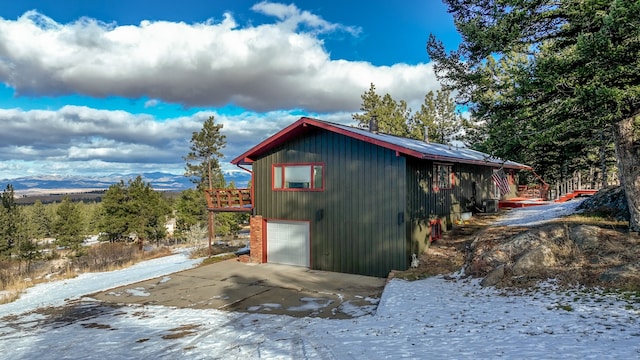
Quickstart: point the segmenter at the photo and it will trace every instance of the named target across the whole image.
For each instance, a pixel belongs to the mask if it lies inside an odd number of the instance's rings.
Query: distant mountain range
[[[12,185],[16,193],[43,192],[43,190],[50,192],[53,190],[59,190],[60,192],[87,191],[104,189],[123,180],[125,183],[136,178],[139,174],[144,181],[151,184],[152,188],[159,191],[179,191],[194,187],[194,185],[186,176],[159,172],[149,172],[151,173],[133,174],[115,174],[94,177],[88,176],[34,176],[0,180],[0,191],[4,190],[8,183]],[[233,180],[237,187],[245,187],[251,176],[247,173],[235,172],[225,173],[225,178],[228,184]]]

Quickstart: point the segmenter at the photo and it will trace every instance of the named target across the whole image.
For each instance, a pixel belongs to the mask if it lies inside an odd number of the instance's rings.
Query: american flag
[[[493,172],[492,177],[493,180],[500,192],[501,196],[505,196],[504,195],[509,193],[510,191],[509,183],[507,177],[504,172],[502,168],[498,170]]]

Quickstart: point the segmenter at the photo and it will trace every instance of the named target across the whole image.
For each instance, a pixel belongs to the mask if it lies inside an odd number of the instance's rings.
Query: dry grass
[[[223,255],[218,255],[206,258],[197,266],[204,266],[220,262],[231,259],[235,259],[237,255],[231,254],[221,254]]]
[[[591,225],[605,228],[618,229],[628,229],[628,222],[624,221],[616,220],[616,219],[606,215],[601,217],[598,213],[590,212],[585,212],[581,214],[572,215],[551,221],[550,223],[558,223],[576,224]]]
[[[212,244],[211,249],[211,256],[216,256],[224,254],[233,254],[237,250],[244,246],[234,246],[223,244]],[[207,245],[202,247],[198,248],[191,252],[190,257],[192,259],[205,257],[209,257],[209,249]]]
[[[43,260],[33,263],[28,272],[25,268],[24,263],[20,264],[17,260],[7,259],[0,261],[0,300],[0,304],[8,303],[17,300],[25,290],[37,284],[52,281],[73,278],[84,272],[93,272],[112,271],[128,267],[139,262],[170,255],[172,254],[171,249],[164,247],[155,248],[149,251],[139,251],[136,245],[131,245],[120,243],[101,243],[87,249],[84,255],[72,258],[63,258],[45,261]]]
[[[541,228],[566,227],[570,228],[579,225],[591,225],[599,228],[597,246],[590,248],[580,248],[572,241],[561,241],[552,249],[558,260],[557,266],[548,268],[545,273],[535,277],[515,277],[507,286],[527,287],[533,285],[545,277],[555,278],[564,285],[575,285],[596,286],[605,288],[637,291],[640,287],[640,277],[625,277],[614,280],[603,280],[606,272],[637,262],[640,257],[640,235],[628,232],[628,223],[616,220],[608,215],[600,216],[596,213],[566,216],[544,225],[528,227],[515,227],[491,226],[501,215],[485,215],[473,218],[465,223],[456,225],[449,231],[444,234],[443,239],[435,242],[420,256],[420,264],[418,268],[394,272],[393,277],[413,280],[440,274],[446,275],[460,270],[466,265],[465,273],[470,276],[484,276],[490,265],[485,270],[480,262],[474,263],[476,268],[467,265],[471,264],[470,244],[477,238],[476,246],[481,248],[480,254],[510,240],[514,236],[523,232]]]

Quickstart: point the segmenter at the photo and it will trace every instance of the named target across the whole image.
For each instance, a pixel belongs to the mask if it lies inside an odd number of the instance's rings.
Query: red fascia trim
[[[255,146],[231,161],[232,164],[249,164],[255,160],[251,158],[256,154],[261,153],[282,143],[287,140],[296,136],[300,132],[306,131],[304,124],[307,118],[303,117]],[[297,131],[294,131],[298,128],[301,128]]]
[[[311,127],[321,128],[332,132],[340,134],[388,149],[396,151],[396,155],[403,154],[420,159],[439,161],[450,161],[460,163],[474,164],[488,166],[498,164],[483,161],[467,160],[456,158],[433,155],[426,155],[420,152],[382,141],[335,126],[329,123],[323,122],[319,120],[307,117],[301,117],[300,119],[234,159],[230,162],[233,164],[249,164],[254,161],[253,157],[281,144],[290,139],[300,134],[310,130]],[[510,168],[530,170],[531,168],[527,166],[522,167],[514,166],[504,166]]]
[[[419,152],[396,145],[392,144],[366,136],[361,134],[355,133],[345,129],[339,128],[323,122],[318,122],[317,120],[309,119],[309,120],[313,121],[315,126],[340,134],[356,139],[372,144],[395,151],[396,155],[403,154],[418,158],[422,158],[423,154]]]
[[[311,127],[319,128],[343,135],[395,151],[398,153],[409,155],[418,158],[422,158],[423,154],[400,146],[394,145],[343,129],[318,120],[306,117],[302,117],[297,121],[272,136],[231,161],[232,164],[248,164],[254,161],[253,157],[281,144],[286,141],[300,134],[310,130]]]

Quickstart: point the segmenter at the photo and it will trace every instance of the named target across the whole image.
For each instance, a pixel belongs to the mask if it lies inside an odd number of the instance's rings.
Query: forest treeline
[[[85,249],[81,245],[89,236],[98,236],[99,241],[116,242],[145,242],[153,244],[160,244],[167,241],[193,243],[207,238],[207,216],[206,203],[203,192],[193,189],[182,190],[178,195],[154,191],[149,183],[144,182],[141,177],[126,182],[122,181],[109,187],[102,197],[101,201],[73,201],[66,195],[61,202],[45,203],[39,200],[29,205],[19,205],[16,201],[12,185],[8,184],[1,194],[2,204],[0,208],[0,257],[8,257],[31,261],[41,256],[42,250],[51,246],[71,249],[79,257]],[[216,236],[235,235],[248,220],[248,214],[224,213],[215,217]],[[166,225],[170,222],[176,222],[173,233],[169,234]],[[235,188],[232,183],[225,188]]]
[[[449,51],[435,35],[430,35],[426,49],[441,87],[439,95],[428,94],[421,109],[412,114],[405,101],[396,101],[388,94],[382,96],[376,95],[374,85],[363,97],[362,113],[352,116],[362,124],[374,117],[383,122],[379,130],[387,133],[420,138],[426,133],[435,142],[450,141],[455,137],[477,150],[532,166],[539,175],[549,183],[565,180],[576,172],[587,170],[599,177],[599,182],[606,184],[609,176],[616,176],[625,191],[631,217],[628,229],[640,232],[640,96],[640,0],[561,0],[557,1],[541,0],[444,0],[462,38],[459,48]],[[435,103],[447,103],[449,95],[457,108],[465,111],[464,119],[451,116],[452,112],[423,111]],[[438,115],[435,123],[423,114]],[[445,131],[452,124],[458,126],[453,133]]]

